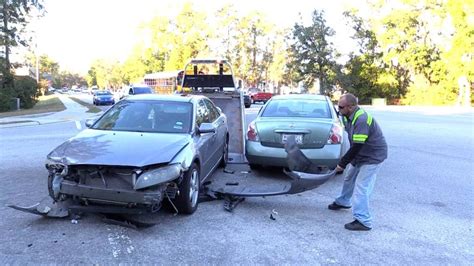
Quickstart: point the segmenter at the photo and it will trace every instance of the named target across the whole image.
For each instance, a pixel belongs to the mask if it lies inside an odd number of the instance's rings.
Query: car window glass
[[[184,102],[162,101],[145,101],[141,102],[129,101],[122,101],[107,111],[97,122],[92,128],[94,129],[124,131],[150,132],[169,133],[187,133],[191,130],[192,104]]]
[[[207,123],[211,122],[209,116],[209,112],[203,100],[199,100],[197,107],[197,114],[196,121],[198,128],[201,124],[202,123]]]
[[[277,100],[271,101],[262,113],[262,117],[296,117],[319,118],[330,118],[331,116],[329,109],[328,103],[324,100],[317,100],[295,99],[289,100]]]
[[[210,100],[206,99],[204,99],[204,101],[209,112],[209,120],[212,122],[216,120],[220,115],[219,111]]]
[[[147,87],[135,87],[134,89],[134,93],[137,94],[143,94],[152,93],[151,88]]]

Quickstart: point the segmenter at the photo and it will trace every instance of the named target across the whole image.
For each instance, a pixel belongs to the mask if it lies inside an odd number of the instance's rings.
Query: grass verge
[[[37,102],[33,108],[27,109],[23,109],[14,111],[2,112],[0,114],[0,118],[16,116],[27,115],[38,114],[42,113],[57,112],[65,110],[66,108],[60,99],[55,95],[48,95],[46,96],[40,96]]]
[[[75,97],[70,97],[70,99],[88,108],[88,113],[98,113],[102,111],[102,110],[94,105],[90,104],[79,99]]]

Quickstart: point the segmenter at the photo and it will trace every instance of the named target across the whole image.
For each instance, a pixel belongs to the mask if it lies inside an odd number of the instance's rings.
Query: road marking
[[[76,122],[76,127],[78,130],[82,130],[82,126],[79,120],[78,122],[76,119],[75,124]]]

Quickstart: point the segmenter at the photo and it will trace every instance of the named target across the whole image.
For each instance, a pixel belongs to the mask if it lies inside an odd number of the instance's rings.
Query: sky
[[[62,69],[85,74],[94,60],[101,58],[116,60],[123,60],[128,56],[137,40],[137,31],[141,23],[147,22],[157,15],[169,15],[174,16],[181,8],[185,1],[177,0],[44,0],[44,5],[47,12],[43,17],[30,23],[30,27],[36,32],[37,50],[39,54],[46,54],[59,63]],[[280,26],[291,26],[300,21],[299,13],[308,24],[314,9],[324,10],[327,24],[337,32],[333,41],[337,49],[343,53],[348,53],[354,49],[354,44],[350,37],[350,29],[346,24],[342,13],[352,2],[348,0],[333,0],[329,1],[317,0],[295,0],[287,1],[263,0],[241,0],[235,1],[219,0],[192,0],[195,9],[212,14],[218,8],[227,3],[231,3],[240,11],[242,16],[253,10],[260,11],[271,21]]]

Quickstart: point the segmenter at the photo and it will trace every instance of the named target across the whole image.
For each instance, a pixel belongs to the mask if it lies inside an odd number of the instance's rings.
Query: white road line
[[[81,122],[76,120],[75,123],[76,123],[76,127],[78,130],[82,130],[82,127]]]

